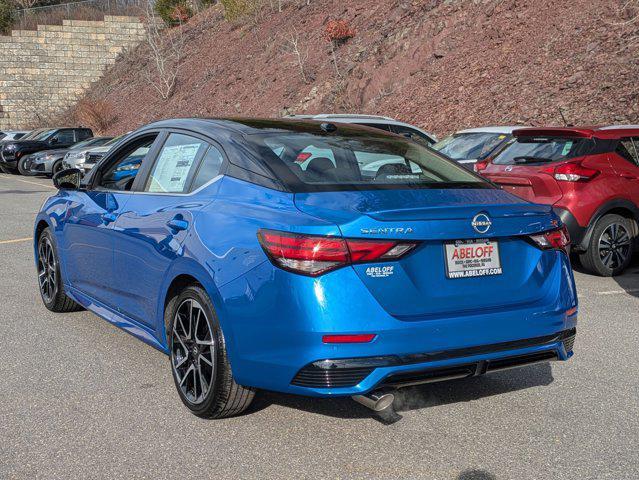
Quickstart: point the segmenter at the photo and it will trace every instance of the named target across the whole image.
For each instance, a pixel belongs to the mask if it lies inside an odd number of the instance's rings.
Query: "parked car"
[[[462,130],[450,135],[433,145],[434,149],[451,158],[469,169],[480,172],[485,166],[485,160],[495,154],[509,142],[512,140],[512,131],[516,128],[522,128],[511,126],[491,126]]]
[[[17,140],[23,137],[29,133],[29,131],[23,131],[12,130],[8,131],[0,131],[0,142],[4,142],[13,140]]]
[[[18,161],[23,157],[37,152],[54,148],[67,148],[78,142],[92,137],[93,135],[91,130],[87,128],[58,128],[54,129],[44,129],[38,130],[37,134],[30,138],[23,138],[19,140],[8,142],[3,144],[0,150],[0,164],[4,170],[15,172],[18,166]]]
[[[18,169],[21,174],[26,175],[53,175],[64,168],[63,161],[66,155],[80,151],[86,151],[88,148],[100,146],[112,139],[112,137],[92,137],[88,139],[77,143],[68,148],[41,151],[24,157],[18,163]]]
[[[285,118],[314,120],[338,123],[348,123],[361,125],[375,128],[401,135],[429,146],[434,144],[437,140],[436,136],[417,127],[407,123],[401,122],[389,117],[371,115],[353,114],[317,114],[315,115],[291,115]]]
[[[532,202],[551,205],[570,231],[573,251],[577,253],[584,267],[591,272],[604,276],[618,275],[627,267],[636,248],[639,212],[639,126],[620,126],[572,128],[529,128],[514,131],[515,141],[496,156],[482,173],[489,179],[501,185],[506,190]]]
[[[60,192],[46,200],[35,222],[35,250],[40,292],[45,306],[58,313],[84,307],[169,355],[171,370],[180,399],[196,416],[223,417],[241,413],[251,402],[257,388],[318,397],[348,396],[377,411],[390,406],[394,396],[385,389],[475,375],[541,361],[567,360],[572,354],[577,316],[576,290],[567,253],[567,234],[550,206],[529,204],[417,142],[360,126],[292,120],[250,120],[176,119],[151,124],[129,135],[83,178],[79,169],[67,169],[53,177]],[[144,150],[142,165],[125,176],[118,173]],[[372,173],[365,166],[389,158]]]
[[[92,146],[88,148],[74,149],[73,151],[69,151],[63,160],[63,168],[77,168],[81,170],[85,173],[95,166],[96,163],[120,140],[125,136],[123,135],[115,137],[98,146]]]

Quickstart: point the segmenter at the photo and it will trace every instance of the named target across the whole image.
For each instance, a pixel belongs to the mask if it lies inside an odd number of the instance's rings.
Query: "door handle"
[[[176,218],[174,218],[167,222],[167,226],[172,230],[175,232],[187,230],[189,224],[188,221],[182,219]]]
[[[639,179],[639,177],[633,174],[627,172],[623,172],[622,174],[621,172],[621,177],[630,180],[635,180]]]
[[[117,219],[117,215],[113,212],[109,212],[102,215],[102,217],[103,223],[106,225],[113,222]]]

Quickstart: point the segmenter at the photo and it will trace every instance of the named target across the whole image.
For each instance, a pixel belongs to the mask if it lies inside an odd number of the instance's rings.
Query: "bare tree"
[[[180,68],[183,58],[182,54],[184,43],[182,24],[166,32],[162,21],[156,14],[152,2],[148,1],[145,10],[146,41],[149,47],[150,57],[145,73],[148,82],[156,91],[161,98],[165,100],[171,97],[174,93]]]
[[[40,0],[13,0],[13,2],[18,8],[23,9],[31,8],[35,6],[39,1]]]
[[[305,65],[308,59],[308,49],[301,48],[299,34],[295,28],[291,33],[286,36],[286,44],[288,53],[294,57],[295,61],[294,63],[298,66],[302,80],[306,83],[308,83]]]

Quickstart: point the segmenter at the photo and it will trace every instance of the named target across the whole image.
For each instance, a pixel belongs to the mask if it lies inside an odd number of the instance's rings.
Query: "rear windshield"
[[[443,154],[455,160],[469,160],[474,159],[481,160],[489,156],[500,144],[512,137],[508,134],[490,133],[461,133],[449,136],[434,145],[433,148],[439,151]]]
[[[555,162],[580,156],[587,154],[592,149],[593,145],[592,140],[583,138],[557,137],[520,137],[494,158],[493,163],[501,165],[522,164],[547,163]]]
[[[248,136],[261,158],[292,191],[311,191],[416,188],[494,188],[481,178],[420,144],[399,137],[366,133],[358,135],[323,135],[299,132],[295,133],[278,133]]]

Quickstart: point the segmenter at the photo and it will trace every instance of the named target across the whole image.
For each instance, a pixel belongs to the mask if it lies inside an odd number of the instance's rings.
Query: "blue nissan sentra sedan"
[[[182,119],[151,123],[121,140],[84,179],[75,168],[58,173],[54,180],[60,191],[45,202],[35,222],[35,255],[41,296],[48,310],[64,313],[84,307],[169,355],[171,370],[180,399],[197,416],[217,418],[239,414],[249,406],[257,388],[317,397],[349,396],[378,412],[392,405],[394,388],[476,375],[533,363],[568,359],[572,354],[577,322],[577,296],[568,254],[569,234],[549,206],[531,204],[509,194],[430,149],[408,139],[366,127],[298,120]],[[140,168],[125,168],[135,156]]]

